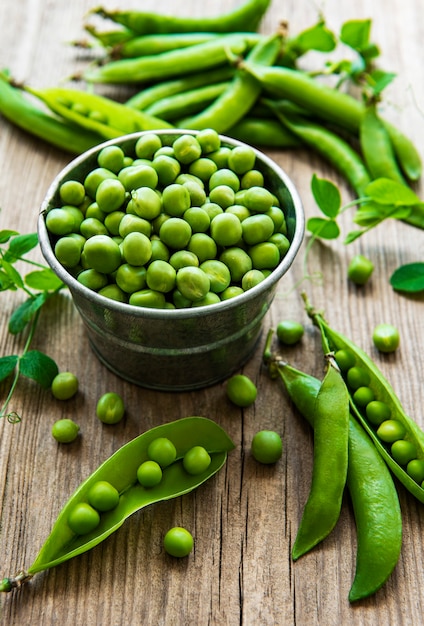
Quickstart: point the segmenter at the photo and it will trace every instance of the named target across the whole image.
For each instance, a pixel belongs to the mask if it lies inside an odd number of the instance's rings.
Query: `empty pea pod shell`
[[[402,423],[406,431],[405,439],[415,444],[417,452],[417,458],[424,459],[424,433],[419,427],[416,422],[406,415],[400,402],[392,387],[377,366],[366,353],[346,337],[332,329],[319,314],[311,313],[312,317],[319,327],[322,335],[328,342],[331,350],[347,349],[355,356],[357,365],[363,368],[369,373],[371,381],[369,385],[377,399],[388,405],[391,410],[391,419],[397,420]],[[377,436],[376,431],[371,425],[364,414],[355,403],[351,396],[351,411],[360,422],[372,440],[381,455],[392,472],[410,493],[420,501],[424,503],[424,489],[408,475],[404,468],[394,460],[389,451]]]
[[[28,580],[36,573],[58,565],[96,546],[120,527],[129,516],[148,505],[180,496],[193,490],[210,478],[224,465],[228,452],[234,448],[234,444],[222,428],[207,418],[194,416],[185,418],[159,426],[147,431],[123,446],[104,462],[77,489],[60,512],[50,534],[32,565],[14,578],[6,578],[1,581],[0,590],[8,591]],[[74,534],[68,523],[69,514],[77,504],[87,502],[87,495],[91,487],[98,481],[108,481],[119,491],[119,504],[113,509],[101,514],[99,525],[91,532],[81,535]],[[140,464],[149,459],[147,452],[149,444],[158,437],[170,438],[176,449],[177,453],[176,461],[164,468],[161,482],[156,486],[149,488],[142,487],[137,480],[137,470]],[[203,446],[208,452],[211,458],[211,463],[205,471],[196,475],[190,475],[184,469],[182,460],[186,452],[195,445]]]

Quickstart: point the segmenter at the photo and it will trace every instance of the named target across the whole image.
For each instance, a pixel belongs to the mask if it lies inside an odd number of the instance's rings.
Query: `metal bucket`
[[[290,248],[278,266],[264,281],[240,295],[213,305],[183,309],[155,309],[124,304],[102,296],[79,283],[56,259],[45,223],[45,213],[59,204],[59,186],[68,179],[82,180],[97,164],[97,155],[106,145],[119,145],[126,151],[130,151],[142,133],[135,133],[97,146],[70,162],[53,181],[42,204],[38,224],[38,233],[41,250],[48,264],[70,290],[74,303],[82,318],[92,347],[98,358],[111,370],[121,377],[143,387],[169,391],[193,390],[211,385],[230,376],[250,358],[260,338],[263,318],[272,303],[278,281],[289,269],[301,245],[304,233],[304,213],[298,193],[284,171],[265,155],[257,150],[257,167],[265,175],[267,185],[280,200],[285,209]],[[184,133],[180,130],[171,131],[156,131],[165,143]],[[239,142],[226,137],[221,137],[222,146],[244,145]]]

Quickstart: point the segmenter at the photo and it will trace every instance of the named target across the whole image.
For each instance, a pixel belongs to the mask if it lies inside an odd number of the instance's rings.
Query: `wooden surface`
[[[261,346],[243,371],[256,381],[260,393],[254,406],[242,411],[228,404],[223,383],[194,393],[169,394],[140,389],[117,378],[101,366],[90,349],[81,322],[68,296],[63,295],[47,307],[33,345],[53,357],[62,369],[76,372],[81,382],[77,398],[61,404],[28,380],[21,379],[11,407],[23,416],[19,425],[0,422],[0,494],[1,500],[0,577],[32,563],[60,509],[79,483],[122,444],[154,425],[193,414],[208,416],[226,428],[236,445],[223,471],[193,494],[143,510],[97,548],[35,578],[19,592],[0,597],[2,625],[81,625],[228,626],[321,625],[415,625],[421,623],[424,602],[423,569],[423,507],[399,487],[405,535],[400,560],[390,580],[375,596],[352,607],[346,598],[354,575],[356,546],[355,524],[349,501],[345,502],[338,526],[322,545],[294,564],[289,556],[311,480],[312,434],[292,407],[279,384],[270,380],[261,367]],[[397,392],[407,412],[423,427],[424,331],[423,298],[398,296],[388,285],[389,275],[402,263],[424,260],[424,233],[401,223],[388,222],[349,247],[340,242],[312,247],[309,269],[322,272],[322,282],[302,284],[314,305],[325,309],[328,320],[372,355]],[[335,31],[347,19],[372,17],[372,36],[382,49],[380,66],[399,75],[386,94],[385,116],[414,138],[424,157],[424,75],[422,65],[422,0],[327,0],[319,4],[303,0],[274,1],[263,23],[262,32],[272,32],[279,19],[288,19],[294,33],[316,22],[319,7]],[[53,86],[85,63],[66,42],[83,36],[83,17],[94,1],[4,0],[0,5],[0,59],[16,78],[28,80],[35,86]],[[52,179],[69,160],[69,156],[27,136],[0,119],[0,228],[12,228],[22,233],[34,232],[40,204]],[[300,347],[284,352],[293,364],[319,377],[323,373],[319,338],[306,317],[296,283],[302,278],[305,244],[288,276],[281,281],[274,304],[265,321],[266,328],[287,317],[304,322],[307,331]],[[268,152],[291,176],[302,197],[307,217],[318,213],[309,190],[313,172],[342,184],[343,201],[351,200],[351,193],[326,164],[306,152]],[[221,12],[239,3],[220,0],[198,1],[128,0],[119,4],[190,15]],[[249,450],[253,433],[262,428],[276,429],[284,439],[284,455],[274,468],[253,462]],[[187,560],[174,560],[164,555],[161,543],[164,532],[175,524],[189,528],[195,536],[195,551]],[[111,389],[122,394],[127,406],[127,418],[114,428],[101,425],[94,414],[98,396]],[[7,332],[8,317],[22,296],[0,293],[0,354],[21,351],[24,339]],[[393,323],[401,330],[402,344],[396,355],[380,356],[371,345],[372,328],[379,322]],[[346,280],[347,263],[359,251],[375,262],[373,280],[364,288],[356,288]],[[71,446],[58,446],[49,433],[53,422],[62,417],[74,417],[80,424],[83,436]],[[352,213],[347,212],[342,221],[344,233],[350,229]],[[110,0],[105,4],[114,9],[117,3]],[[7,387],[0,386],[2,399]]]

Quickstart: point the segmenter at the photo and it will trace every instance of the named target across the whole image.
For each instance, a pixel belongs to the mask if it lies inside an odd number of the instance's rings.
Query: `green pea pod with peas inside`
[[[347,390],[339,371],[334,366],[330,357],[327,363],[327,369],[316,398],[314,409],[314,452],[312,478],[310,492],[308,496],[292,550],[292,558],[296,560],[308,552],[330,534],[339,519],[347,476],[348,456],[349,400]]]
[[[399,559],[402,543],[402,521],[399,500],[395,485],[387,467],[370,438],[358,423],[351,413],[349,419],[347,485],[351,498],[355,520],[357,536],[357,549],[355,574],[349,594],[349,601],[354,602],[370,596],[383,586],[392,573]],[[321,385],[320,380],[293,367],[276,355],[272,355],[270,350],[264,359],[272,378],[280,378],[290,398],[301,415],[314,427],[314,407]],[[268,337],[268,346],[272,335],[272,330]]]
[[[141,131],[160,129],[172,127],[168,122],[126,106],[107,97],[75,89],[56,87],[41,89],[36,89],[29,86],[23,86],[25,90],[40,100],[55,113],[70,122],[88,131],[97,133],[105,139],[114,139],[126,134]]]
[[[366,106],[363,102],[314,78],[303,71],[279,66],[267,67],[263,65],[245,60],[240,62],[239,66],[260,80],[266,92],[278,98],[287,98],[324,121],[337,125],[358,137],[361,122]],[[392,142],[400,166],[405,175],[412,180],[418,180],[422,172],[421,158],[413,142],[389,122],[383,120],[384,124]]]
[[[226,433],[218,424],[206,418],[193,416],[158,426],[150,429],[123,446],[104,462],[80,485],[61,510],[50,534],[32,565],[15,576],[3,579],[0,584],[0,591],[9,591],[29,580],[37,573],[58,565],[93,548],[108,537],[123,524],[129,516],[146,506],[183,495],[193,490],[210,478],[224,465],[228,452],[234,448],[234,444]],[[70,515],[78,505],[87,503],[90,489],[100,481],[107,481],[119,492],[119,502],[113,509],[100,513],[100,521],[94,529],[84,534],[76,534],[69,525]],[[149,459],[148,452],[149,445],[154,441],[163,438],[170,440],[176,450],[175,460],[163,468],[162,479],[156,486],[144,487],[137,481],[137,470],[142,463]],[[183,466],[184,455],[195,446],[203,446],[209,454],[211,461],[207,469],[197,474],[188,473]]]
[[[159,55],[153,55],[134,58],[122,59],[88,67],[81,75],[76,75],[75,78],[81,78],[89,83],[120,84],[127,84],[157,82],[191,73],[209,70],[222,66],[228,66],[230,57],[241,55],[247,50],[249,45],[248,38],[237,35],[224,35],[216,39],[189,47],[165,52]]]
[[[247,0],[236,8],[226,13],[209,17],[196,17],[168,15],[156,13],[135,11],[136,10],[122,11],[118,10],[110,11],[102,7],[94,8],[90,13],[109,19],[141,35],[158,33],[195,32],[215,32],[228,33],[240,31],[255,31],[258,27],[270,4],[270,0]]]
[[[345,379],[349,394],[351,411],[366,431],[389,468],[394,475],[415,498],[424,503],[424,434],[416,422],[407,416],[393,388],[373,361],[363,350],[345,336],[331,328],[320,313],[316,312],[305,298],[307,313],[319,329],[325,350],[333,352]],[[397,458],[398,454],[394,452],[393,444],[400,441],[402,445],[414,454],[402,463]],[[367,389],[371,399],[365,404],[356,393],[358,388]],[[422,468],[423,477],[415,471],[417,466]],[[409,463],[414,460],[413,472]]]
[[[10,84],[9,76],[4,70],[0,75],[0,114],[14,125],[38,138],[42,139],[54,146],[72,154],[80,154],[102,142],[103,138],[93,131],[83,131],[59,119],[48,114],[39,108],[23,94],[21,90]]]

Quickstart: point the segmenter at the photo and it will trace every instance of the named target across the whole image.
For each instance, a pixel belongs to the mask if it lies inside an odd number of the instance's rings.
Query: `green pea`
[[[149,460],[144,462],[138,467],[137,472],[137,479],[140,484],[144,487],[149,488],[153,487],[157,485],[161,482],[163,474],[161,466],[157,462],[152,460]]]
[[[267,241],[274,231],[274,222],[270,217],[264,214],[258,214],[246,218],[242,223],[242,233],[243,239],[247,245],[253,245]]]
[[[58,399],[62,400],[66,400],[71,398],[77,393],[79,384],[78,379],[74,373],[68,372],[61,372],[55,376],[52,382],[51,389],[53,396]]]
[[[80,262],[83,244],[79,241],[72,237],[72,234],[61,237],[54,246],[54,252],[57,259],[65,268],[75,268]]]
[[[172,254],[168,262],[177,270],[183,267],[189,266],[198,267],[199,265],[199,260],[197,256],[192,252],[188,250],[178,250]]]
[[[112,145],[104,148],[99,152],[97,160],[99,166],[107,169],[117,174],[124,166],[124,162],[125,154],[121,147],[117,145]]]
[[[124,216],[120,222],[119,227],[119,231],[118,233],[120,237],[124,238],[131,233],[141,233],[150,239],[152,232],[152,225],[149,220],[127,212]]]
[[[288,238],[282,233],[274,233],[268,239],[269,243],[273,243],[278,249],[280,258],[283,258],[286,254],[290,247],[290,242]]]
[[[131,201],[132,207],[138,216],[150,220],[156,218],[161,213],[162,207],[162,200],[160,195],[156,191],[149,187],[144,186],[136,189],[131,192]]]
[[[208,232],[211,221],[209,216],[205,210],[196,206],[188,208],[183,215],[184,220],[188,222],[191,228],[193,233],[203,233]]]
[[[399,439],[401,439],[406,435],[406,430],[402,423],[397,420],[393,419],[389,419],[382,422],[377,430],[377,436],[383,441],[387,443],[392,443]]]
[[[353,399],[356,405],[362,407],[366,407],[369,403],[375,399],[375,395],[371,388],[366,386],[357,388],[353,395]]]
[[[119,236],[119,230],[122,219],[126,216],[126,213],[122,211],[116,210],[106,215],[104,219],[104,224],[108,231],[110,235],[115,236]]]
[[[98,294],[104,297],[120,302],[125,303],[127,300],[126,295],[123,291],[118,285],[114,284],[109,284],[99,290]]]
[[[280,207],[276,206],[271,206],[271,208],[263,214],[271,218],[274,224],[274,232],[284,234],[288,234],[284,231],[286,231],[286,223],[284,211]]]
[[[135,306],[150,308],[164,308],[166,301],[164,294],[161,292],[146,288],[147,289],[142,289],[131,294],[129,298],[129,304]]]
[[[231,275],[227,266],[221,261],[214,259],[204,261],[200,266],[200,269],[208,276],[210,283],[210,290],[217,294],[225,290],[231,284]]]
[[[359,388],[359,387],[368,386],[370,382],[370,376],[368,372],[363,368],[359,366],[354,366],[348,369],[346,376],[348,384],[351,389],[355,390]]]
[[[414,459],[409,461],[407,465],[406,470],[409,476],[419,484],[421,484],[424,480],[424,459]]]
[[[170,257],[170,252],[168,248],[156,235],[152,235],[151,240],[152,251],[152,255],[150,260],[152,261],[156,260],[169,261]]]
[[[158,182],[158,174],[156,170],[152,165],[142,164],[138,165],[132,165],[124,168],[118,173],[118,178],[128,192],[141,187],[148,187],[152,189],[156,189]]]
[[[230,213],[238,217],[238,218],[242,223],[246,218],[250,217],[251,213],[245,206],[237,204],[235,204],[225,209],[225,213]]]
[[[173,463],[176,459],[177,454],[175,446],[170,439],[163,437],[158,437],[152,441],[149,445],[147,449],[147,454],[150,460],[155,461],[163,468],[168,466]]]
[[[349,264],[348,269],[348,277],[351,281],[357,285],[365,285],[368,281],[374,269],[373,263],[363,255],[359,254],[352,258]]]
[[[101,182],[107,179],[116,179],[117,177],[115,173],[108,169],[103,167],[99,167],[90,171],[85,178],[83,184],[85,188],[87,195],[94,199],[95,198],[97,189]]]
[[[100,210],[99,206],[98,206],[97,202],[91,202],[87,207],[85,213],[85,219],[91,218],[95,218],[97,220],[102,223],[104,223],[107,214]]]
[[[220,297],[221,301],[224,301],[238,296],[243,294],[244,292],[243,288],[239,286],[235,285],[231,285],[228,287],[220,293]]]
[[[292,320],[284,320],[279,322],[276,328],[276,332],[278,340],[282,343],[286,345],[294,345],[300,341],[304,334],[304,328],[302,324],[296,321]]]
[[[233,283],[239,283],[247,272],[252,269],[252,260],[244,249],[237,247],[231,247],[223,251],[219,257],[219,260],[225,264],[229,269]]]
[[[179,558],[185,557],[189,555],[193,548],[194,543],[192,535],[185,528],[179,527],[174,527],[167,531],[164,537],[163,543],[165,551],[171,556]]]
[[[77,206],[81,204],[84,200],[85,196],[85,189],[83,184],[79,181],[73,180],[69,180],[61,184],[59,190],[59,195],[61,200],[63,204],[68,205],[72,205]]]
[[[82,502],[75,505],[75,506],[70,513],[68,519],[68,525],[75,534],[80,535],[86,534],[94,530],[100,524],[100,518],[99,514],[92,506],[84,502]]]
[[[209,181],[211,177],[218,169],[217,165],[211,158],[201,157],[191,163],[189,167],[189,173],[197,177],[205,183]]]
[[[244,204],[251,210],[255,212],[265,213],[270,210],[274,203],[274,198],[272,194],[266,189],[262,187],[255,186],[247,189],[244,194]]]
[[[223,211],[222,207],[218,204],[213,202],[206,202],[205,204],[200,207],[208,214],[208,215],[211,221],[216,215],[217,215],[223,212]]]
[[[70,443],[74,441],[77,437],[79,433],[79,427],[73,420],[66,418],[55,421],[52,427],[51,432],[54,439],[60,443]]]
[[[110,482],[103,480],[94,483],[90,488],[87,494],[87,499],[90,505],[95,509],[101,512],[109,511],[115,508],[119,502],[119,492]]]
[[[212,175],[209,180],[209,188],[210,192],[216,188],[224,186],[231,188],[235,194],[240,188],[240,180],[236,173],[230,169],[226,168],[222,168],[215,171]],[[230,157],[232,153],[230,150],[229,157]]]
[[[177,274],[175,268],[168,262],[161,260],[155,260],[150,263],[147,268],[146,281],[148,287],[153,290],[166,293],[172,290],[176,283],[176,276]]]
[[[105,274],[93,269],[86,269],[79,273],[77,277],[78,282],[79,282],[86,287],[95,291],[97,291],[104,287],[108,284],[108,280]]]
[[[54,208],[47,212],[46,217],[46,227],[52,234],[60,236],[66,235],[75,232],[79,229],[79,224],[77,224],[74,215],[62,208]]]
[[[217,245],[214,239],[209,235],[205,233],[194,233],[190,239],[188,245],[188,250],[194,254],[195,254],[199,261],[199,263],[203,263],[205,261],[215,259],[217,254]]]
[[[86,217],[83,221],[80,226],[80,233],[84,238],[88,239],[96,235],[109,235],[108,230],[104,222],[95,217]]]
[[[282,441],[280,436],[277,432],[268,430],[263,430],[256,433],[252,439],[251,450],[253,457],[259,462],[265,464],[274,464],[282,457]]]
[[[372,339],[375,347],[381,352],[386,353],[390,353],[396,351],[399,346],[400,342],[400,337],[398,329],[394,326],[390,324],[383,323],[376,326],[373,332]]]
[[[164,221],[160,228],[159,234],[160,238],[166,245],[175,250],[186,248],[190,240],[192,233],[189,223],[179,217],[172,217],[165,221]]]
[[[242,225],[238,217],[230,213],[222,213],[213,218],[210,225],[210,232],[213,239],[218,245],[226,247],[238,244],[242,236]]]
[[[253,404],[257,397],[257,387],[249,377],[243,374],[236,374],[229,378],[226,387],[226,394],[230,401],[237,406],[245,408]]]
[[[200,268],[191,266],[187,266],[178,270],[176,277],[176,284],[177,288],[185,298],[194,301],[198,300],[206,296],[206,295],[210,290],[210,280],[206,273]]]
[[[247,189],[251,187],[264,187],[264,178],[263,174],[258,170],[252,169],[246,172],[242,175],[241,182],[241,189]]]
[[[230,147],[222,146],[216,150],[209,153],[207,157],[214,161],[218,168],[226,168],[228,165],[228,159],[231,152]]]
[[[195,136],[189,134],[185,135],[184,134],[179,137],[173,142],[173,147],[175,155],[179,162],[186,165],[192,162],[200,157],[202,153],[202,148]]]
[[[180,309],[185,308],[189,308],[193,305],[193,301],[189,299],[182,295],[180,291],[178,289],[174,289],[172,293],[172,301],[175,308]],[[204,299],[199,299],[199,302],[203,300]]]
[[[213,292],[214,291],[210,291],[202,298],[198,300],[192,302],[192,307],[197,307],[206,306],[219,303],[221,300],[218,294]]]
[[[189,180],[183,183],[183,187],[186,188],[189,193],[190,201],[190,205],[193,207],[199,207],[206,202],[207,198],[204,188],[203,184],[201,185],[194,181]]]
[[[404,439],[400,439],[393,442],[391,448],[391,454],[395,461],[401,465],[406,465],[412,460],[416,458],[417,452],[416,446],[411,442]]]
[[[218,150],[221,146],[221,141],[218,133],[214,129],[208,128],[200,130],[197,134],[197,140],[201,147],[203,154],[207,154]]]
[[[193,447],[184,454],[183,461],[183,466],[186,471],[191,475],[196,475],[200,474],[205,471],[209,466],[211,462],[211,458],[209,454],[206,449],[202,446],[198,445]]]
[[[94,235],[86,241],[83,251],[89,267],[103,273],[109,274],[115,271],[119,266],[121,262],[121,252],[118,244],[106,235]]]
[[[142,289],[146,286],[146,277],[147,271],[145,266],[133,266],[127,263],[123,263],[118,269],[115,275],[116,283],[123,292],[131,294]]]
[[[100,397],[96,406],[96,415],[100,421],[106,424],[117,424],[123,419],[125,412],[125,406],[122,398],[117,392],[107,392]]]
[[[135,147],[135,152],[137,157],[151,159],[156,152],[162,147],[162,141],[159,135],[152,133],[144,133],[137,141]]]
[[[345,349],[340,349],[335,352],[335,358],[338,365],[341,371],[345,373],[351,368],[355,365],[355,358],[354,354],[350,351]]]
[[[245,174],[254,167],[256,159],[255,151],[251,147],[246,145],[247,146],[237,146],[232,149],[229,155],[228,160],[228,167],[236,173],[236,174],[241,175]]]
[[[131,232],[125,236],[122,245],[122,250],[125,261],[131,265],[138,266],[143,266],[150,260],[152,253],[152,246],[149,237],[140,232]]]
[[[226,185],[220,185],[215,187],[210,191],[209,196],[210,202],[217,204],[223,209],[227,208],[235,204],[235,192],[230,186]]]
[[[278,248],[274,243],[268,242],[261,242],[249,248],[249,256],[251,257],[253,268],[261,270],[264,269],[272,269],[276,268],[280,261],[280,254]]]
[[[181,166],[178,160],[170,156],[164,155],[159,155],[153,159],[152,164],[153,168],[155,169],[158,176],[158,181],[160,185],[165,186],[170,184],[174,182],[176,178],[179,174],[181,170]]]
[[[261,270],[252,269],[247,272],[243,275],[242,282],[242,290],[246,291],[254,287],[262,282],[265,278],[264,274]]]
[[[168,185],[163,191],[162,196],[163,210],[168,214],[174,217],[181,217],[188,208],[190,208],[190,195],[188,189],[182,185],[176,183]]]

